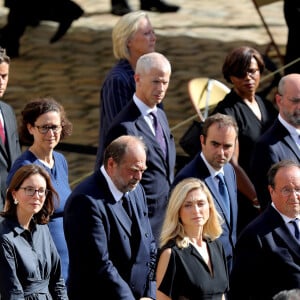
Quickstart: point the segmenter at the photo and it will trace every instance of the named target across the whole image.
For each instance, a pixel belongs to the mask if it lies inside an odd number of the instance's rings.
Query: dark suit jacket
[[[152,230],[157,242],[159,237],[160,231],[164,217],[168,200],[169,190],[174,178],[174,172],[176,157],[176,150],[173,136],[171,135],[166,115],[165,114],[162,109],[158,108],[157,115],[161,123],[167,146],[167,158],[165,159],[163,152],[155,137],[135,103],[131,100],[118,115],[111,126],[106,139],[105,146],[107,145],[116,138],[123,135],[132,135],[142,137],[147,147],[147,160],[146,158],[147,169],[143,174],[141,182],[146,194],[148,206],[150,222],[152,227]]]
[[[2,210],[4,204],[6,191],[7,188],[6,183],[6,179],[9,171],[12,165],[15,160],[21,153],[18,134],[17,125],[15,114],[11,106],[0,100],[0,107],[4,121],[6,138],[6,147],[0,140],[0,185],[1,189],[0,202],[0,210]]]
[[[76,187],[69,197],[65,206],[64,219],[64,230],[70,256],[68,291],[70,300],[79,300],[103,298],[105,293],[110,300],[134,300],[144,296],[155,298],[156,292],[156,284],[154,280],[156,252],[156,246],[149,221],[144,191],[140,185],[133,191],[129,193],[129,198],[132,204],[133,212],[133,220],[135,220],[139,238],[132,238],[130,231],[131,221],[123,209],[121,203],[114,200],[102,172],[98,170]],[[131,243],[136,243],[137,250],[133,247]]]
[[[215,184],[214,179],[211,175],[202,158],[199,153],[195,157],[195,158],[180,170],[176,176],[172,185],[172,189],[178,183],[185,178],[194,177],[204,181],[213,196],[215,205],[217,210],[224,220],[224,222],[222,225],[223,232],[220,238],[224,249],[227,260],[229,272],[231,270],[233,254],[235,246],[237,233],[237,191],[236,176],[233,167],[229,163],[224,166],[224,177],[228,190],[230,198],[231,210],[231,220],[228,220],[226,217],[224,204],[221,196]]]
[[[278,118],[274,123],[261,137],[256,144],[253,154],[251,164],[251,174],[250,176],[256,190],[258,199],[260,203],[263,210],[271,200],[270,195],[268,189],[268,185],[267,174],[269,169],[273,164],[278,162],[284,159],[291,159],[299,163],[300,163],[300,151],[294,141],[285,127],[281,123]]]
[[[238,300],[271,300],[274,295],[282,290],[287,290],[295,288],[300,288],[300,245],[291,232],[278,212],[269,204],[265,211],[247,226],[241,234],[236,245],[236,254],[230,281],[231,299]]]

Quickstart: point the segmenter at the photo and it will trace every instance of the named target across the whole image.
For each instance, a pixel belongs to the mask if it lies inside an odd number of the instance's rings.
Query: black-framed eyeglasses
[[[42,188],[36,189],[32,187],[28,186],[29,187],[21,187],[18,189],[23,189],[25,191],[25,195],[30,196],[35,196],[33,195],[37,192],[40,197],[43,197],[47,195],[48,191],[47,189]]]
[[[39,129],[37,130],[42,134],[47,134],[49,130],[52,130],[53,133],[59,133],[61,131],[62,127],[61,125],[46,125],[40,126],[36,125],[34,126]]]

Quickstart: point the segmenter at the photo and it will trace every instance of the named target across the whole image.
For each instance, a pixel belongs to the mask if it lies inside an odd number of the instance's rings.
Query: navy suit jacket
[[[280,291],[296,288],[300,288],[300,244],[291,232],[288,226],[274,207],[269,204],[263,212],[245,228],[238,239],[236,246],[236,252],[230,280],[230,287],[231,299],[238,300],[271,300],[274,295]]]
[[[268,182],[267,175],[268,171],[272,165],[284,159],[291,159],[300,164],[300,151],[289,133],[279,120],[277,119],[272,126],[261,137],[256,144],[253,154],[251,164],[251,174],[250,176],[256,190],[258,199],[263,209],[272,201],[268,190]]]
[[[131,100],[118,115],[111,126],[106,139],[105,146],[107,145],[116,138],[125,135],[134,135],[142,138],[147,147],[147,155],[146,162],[147,168],[142,177],[141,183],[145,191],[147,199],[150,221],[153,233],[158,244],[159,236],[165,213],[166,207],[168,202],[169,190],[174,178],[174,173],[176,157],[176,150],[173,136],[170,131],[166,115],[162,109],[158,108],[157,115],[161,123],[165,138],[167,147],[167,157],[165,158],[162,150],[155,137],[135,103]]]
[[[1,190],[0,201],[0,210],[2,210],[4,204],[7,186],[6,185],[6,179],[9,172],[13,163],[18,156],[21,155],[17,125],[15,114],[11,106],[0,100],[0,107],[2,114],[4,122],[5,131],[6,137],[6,145],[4,145],[0,139],[0,186]]]
[[[121,203],[114,200],[105,178],[99,169],[76,187],[69,197],[65,206],[64,217],[64,230],[69,252],[69,272],[68,291],[70,300],[79,300],[103,298],[103,293],[107,293],[109,299],[116,300],[133,300],[142,297],[151,297],[155,299],[156,292],[155,273],[156,247],[148,217],[148,211],[143,188],[139,184],[135,190],[130,192],[128,197],[132,204],[133,212],[132,221],[124,210]],[[131,237],[130,227],[134,219],[136,222],[139,239]],[[137,249],[133,247],[131,243],[136,243]]]
[[[217,187],[214,181],[215,180],[211,175],[208,169],[199,153],[194,158],[194,159],[181,169],[176,176],[172,185],[172,189],[178,183],[182,180],[186,178],[193,177],[197,178],[203,181],[206,185],[210,191],[214,199],[214,202],[217,210],[224,220],[222,227],[223,231],[220,237],[220,241],[222,242],[227,260],[228,268],[230,272],[232,265],[232,261],[237,235],[237,214],[238,210],[237,205],[237,191],[236,176],[233,168],[230,163],[225,164],[224,169],[224,177],[228,190],[230,199],[231,211],[231,221],[226,218],[224,203]]]

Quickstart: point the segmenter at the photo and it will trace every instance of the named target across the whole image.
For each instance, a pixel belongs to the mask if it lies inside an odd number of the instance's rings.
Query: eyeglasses
[[[239,74],[234,74],[232,75],[238,78],[245,78],[246,76],[255,77],[257,73],[260,70],[258,69],[249,69],[244,72],[238,73]]]
[[[25,195],[30,196],[35,196],[33,195],[37,192],[40,197],[43,197],[47,195],[48,191],[48,190],[43,188],[35,189],[32,187],[21,187],[18,189],[23,189],[25,191]]]
[[[284,187],[286,188],[282,188],[280,191],[282,195],[282,196],[286,197],[289,196],[294,193],[298,196],[300,195],[300,187],[294,188],[295,189]]]
[[[42,134],[47,134],[49,130],[52,130],[53,133],[57,133],[61,131],[62,127],[63,126],[58,125],[54,125],[48,126],[49,125],[37,126],[38,125],[34,126],[39,129],[37,130]]]

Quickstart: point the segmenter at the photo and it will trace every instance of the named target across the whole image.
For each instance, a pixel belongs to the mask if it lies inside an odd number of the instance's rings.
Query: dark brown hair
[[[232,83],[230,77],[230,76],[234,76],[240,78],[244,78],[251,63],[251,59],[254,58],[257,62],[260,73],[264,71],[265,66],[264,61],[262,55],[255,49],[247,46],[243,46],[238,48],[233,49],[226,57],[222,69],[223,75],[227,82]]]
[[[33,136],[29,132],[26,125],[30,124],[35,127],[35,122],[39,116],[48,112],[54,111],[59,113],[61,118],[61,124],[62,128],[61,135],[61,140],[68,136],[72,135],[72,123],[68,119],[65,112],[64,107],[51,97],[45,97],[41,98],[38,98],[31,101],[27,104],[21,113],[22,115],[21,123],[19,133],[21,142],[26,144],[27,143],[31,144],[33,141]]]
[[[14,198],[12,192],[19,190],[24,181],[32,175],[39,174],[45,179],[46,183],[46,188],[48,191],[44,204],[42,208],[39,212],[34,215],[34,218],[37,224],[46,224],[49,222],[50,218],[54,211],[56,205],[55,205],[54,201],[59,201],[59,196],[52,185],[50,177],[46,170],[41,166],[34,164],[29,164],[23,166],[18,169],[12,178],[6,193],[6,197],[4,210],[0,214],[3,217],[16,217],[17,205],[14,204]]]

